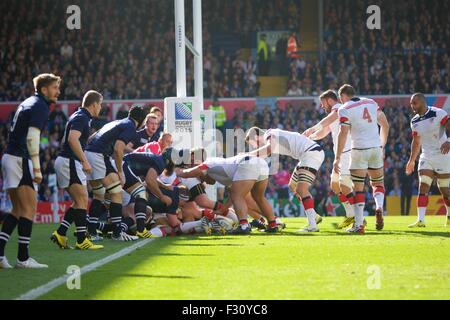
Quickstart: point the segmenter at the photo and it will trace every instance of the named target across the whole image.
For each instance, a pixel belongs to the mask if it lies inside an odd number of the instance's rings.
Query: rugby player
[[[364,217],[365,197],[364,188],[366,176],[369,175],[376,206],[376,230],[382,230],[384,226],[383,211],[385,193],[384,182],[384,148],[386,144],[389,131],[389,124],[384,113],[375,101],[371,99],[356,97],[354,88],[346,83],[339,90],[339,96],[343,105],[338,111],[341,126],[339,130],[337,148],[333,165],[334,171],[338,174],[344,169],[341,160],[347,141],[348,136],[350,134],[352,151],[351,152],[350,171],[355,193],[354,207],[355,217],[355,223],[353,227],[347,230],[349,233],[365,234]]]
[[[101,213],[102,209],[105,192],[109,193],[111,202],[109,209],[112,224],[114,226],[112,239],[120,241],[132,241],[137,239],[137,237],[132,237],[123,232],[121,228],[122,212],[122,186],[125,182],[124,172],[122,168],[125,146],[135,137],[136,129],[140,127],[145,119],[146,115],[142,106],[135,106],[130,109],[128,118],[111,122],[107,124],[89,138],[85,153],[87,159],[92,167],[92,172],[86,176],[92,188],[94,197],[89,214],[90,217],[88,230],[93,240],[100,240],[96,230],[98,223],[98,218]],[[112,156],[114,156],[114,167],[112,161]]]
[[[33,79],[35,94],[24,101],[18,107],[11,124],[7,148],[2,158],[2,167],[4,183],[4,188],[8,193],[12,203],[12,212],[8,215],[3,223],[0,235],[0,268],[12,268],[5,256],[5,247],[14,229],[18,226],[18,252],[16,268],[47,268],[48,265],[39,263],[29,256],[29,247],[32,231],[33,219],[36,212],[37,202],[37,185],[42,182],[42,176],[39,156],[41,131],[45,129],[50,112],[50,105],[57,102],[60,92],[61,78],[53,74],[41,74]]]
[[[339,224],[338,228],[342,229],[347,227],[354,223],[354,210],[353,212],[354,197],[349,167],[350,164],[351,140],[348,136],[340,161],[340,172],[339,174],[333,170],[331,174],[331,190],[337,195],[345,210],[346,214],[346,218]],[[314,126],[306,130],[303,134],[315,141],[322,140],[330,133],[332,137],[334,153],[336,153],[337,145],[337,139],[339,131],[339,122],[338,111],[342,104],[340,104],[337,94],[332,90],[328,90],[320,95],[321,106],[327,114],[327,116]]]
[[[409,175],[414,173],[417,156],[420,154],[418,170],[419,174],[419,195],[417,199],[417,205],[418,217],[417,221],[408,227],[425,227],[425,215],[428,202],[428,194],[434,178],[436,177],[438,186],[446,207],[447,213],[446,225],[448,225],[450,208],[450,191],[449,187],[450,179],[450,120],[449,116],[445,110],[433,107],[428,107],[425,96],[421,93],[417,93],[412,96],[410,103],[412,109],[415,114],[411,121],[411,126],[413,138],[411,148],[411,153],[410,158],[406,166],[406,173]]]
[[[57,175],[58,187],[66,190],[73,200],[72,206],[66,211],[63,221],[57,230],[52,233],[51,240],[57,244],[61,249],[70,249],[67,237],[67,231],[72,223],[75,222],[77,239],[75,247],[81,250],[94,250],[103,248],[103,246],[93,244],[90,240],[86,238],[86,218],[88,203],[88,195],[86,177],[85,173],[92,173],[92,168],[84,153],[85,146],[89,137],[91,119],[96,117],[100,114],[103,97],[100,93],[94,91],[89,91],[84,95],[81,108],[72,115],[67,122],[63,138],[61,143],[62,147],[61,151],[55,162],[55,170]]]
[[[278,129],[274,129],[264,130],[257,127],[253,127],[247,132],[246,141],[254,150],[249,153],[252,155],[257,155],[260,157],[268,157],[274,154],[284,155],[289,156],[299,161],[289,183],[289,187],[297,199],[302,202],[308,219],[308,226],[298,232],[319,232],[317,225],[323,220],[316,212],[314,208],[314,200],[309,190],[315,180],[317,172],[321,166],[324,160],[324,153],[320,145],[300,133],[286,131]]]

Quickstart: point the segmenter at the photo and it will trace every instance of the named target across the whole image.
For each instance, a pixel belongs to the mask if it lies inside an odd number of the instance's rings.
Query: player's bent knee
[[[134,188],[134,189],[130,194],[131,197],[136,199],[139,198],[146,200],[147,200],[147,195],[145,187],[141,185],[137,186],[139,187]]]
[[[104,198],[106,191],[106,189],[102,186],[104,185],[98,185],[100,186],[92,187],[92,191],[95,198],[98,199],[102,200]]]
[[[353,182],[350,175],[341,175],[339,179],[339,183],[342,189],[342,186],[347,188],[352,189],[353,186]]]
[[[422,185],[428,186],[428,187],[432,185],[433,179],[431,177],[423,175],[420,175],[419,178],[419,184]]]
[[[122,187],[120,182],[118,181],[113,183],[108,186],[106,186],[106,192],[112,195],[119,194],[123,193],[122,192]]]
[[[450,178],[439,178],[437,179],[438,187],[441,189],[447,188],[447,190],[450,186]]]

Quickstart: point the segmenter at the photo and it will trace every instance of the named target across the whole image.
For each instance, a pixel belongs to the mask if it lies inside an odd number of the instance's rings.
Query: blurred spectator
[[[269,67],[268,62],[269,64],[268,58],[269,60],[269,53],[267,44],[266,39],[266,35],[262,34],[259,41],[258,46],[257,52],[258,54],[258,67],[260,76],[266,76],[268,75]]]
[[[226,115],[225,108],[222,106],[217,98],[215,98],[212,104],[209,108],[209,110],[215,111],[215,121],[216,129],[220,130],[222,131],[224,127],[226,120]]]
[[[302,89],[298,87],[297,81],[293,81],[291,84],[291,86],[288,92],[287,91],[287,96],[302,96],[303,94],[303,93]]]

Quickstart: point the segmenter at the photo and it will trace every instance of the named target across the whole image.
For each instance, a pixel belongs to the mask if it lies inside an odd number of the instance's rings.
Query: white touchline
[[[137,249],[146,245],[156,239],[155,238],[151,239],[145,239],[129,247],[123,249],[113,254],[91,264],[85,266],[81,268],[80,273],[82,275],[113,261],[122,257],[128,254]],[[67,280],[70,275],[64,275],[36,288],[31,290],[15,299],[16,300],[33,300],[49,292],[59,286],[65,284]]]

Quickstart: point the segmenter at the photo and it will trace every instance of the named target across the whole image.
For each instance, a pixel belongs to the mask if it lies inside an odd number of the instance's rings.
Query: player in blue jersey
[[[71,116],[67,122],[62,142],[62,148],[60,153],[55,162],[55,168],[57,176],[59,188],[63,188],[69,193],[73,200],[73,204],[67,211],[61,224],[57,230],[52,233],[51,240],[64,250],[70,248],[68,244],[67,231],[72,223],[75,223],[77,236],[76,249],[83,250],[95,250],[103,248],[103,246],[93,244],[90,240],[86,238],[86,216],[88,204],[88,193],[85,173],[91,173],[92,169],[84,153],[85,147],[90,134],[90,124],[93,117],[98,117],[101,110],[101,105],[103,98],[101,94],[95,91],[88,91],[84,96],[82,103],[82,107]]]
[[[144,122],[146,127],[137,131],[134,139],[129,142],[126,149],[127,153],[133,152],[133,150],[143,146],[153,140],[152,139],[158,129],[159,124],[158,117],[154,114],[148,114]]]
[[[89,140],[86,149],[85,154],[88,161],[92,167],[92,171],[87,178],[91,185],[94,196],[89,214],[90,218],[88,230],[91,236],[93,241],[101,239],[97,235],[96,228],[98,224],[98,218],[102,211],[104,196],[106,191],[110,196],[111,202],[109,210],[113,226],[113,239],[121,241],[130,241],[137,240],[137,237],[132,237],[121,231],[122,203],[122,187],[125,181],[122,165],[123,158],[126,145],[135,137],[136,131],[143,123],[146,116],[143,106],[135,106],[130,109],[128,118],[111,122],[107,124],[93,135]],[[115,160],[113,166],[112,156]]]
[[[4,182],[4,189],[8,191],[13,206],[12,211],[4,221],[0,235],[0,268],[12,268],[4,255],[5,247],[14,229],[18,226],[19,246],[16,268],[48,268],[46,264],[41,264],[29,256],[29,246],[32,230],[33,218],[36,212],[37,202],[37,185],[42,182],[39,153],[40,149],[39,145],[41,131],[45,129],[50,111],[50,105],[57,102],[60,92],[60,86],[61,78],[52,74],[41,74],[34,78],[35,95],[27,99],[20,104],[13,119],[10,130],[7,149],[2,159],[2,167]]]

